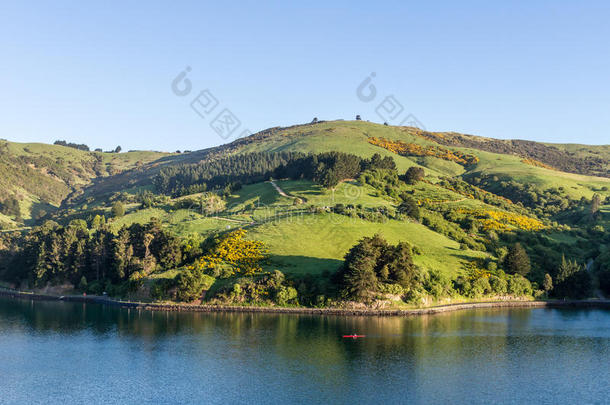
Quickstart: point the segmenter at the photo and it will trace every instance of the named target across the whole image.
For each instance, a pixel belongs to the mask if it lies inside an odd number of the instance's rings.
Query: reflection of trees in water
[[[0,299],[0,312],[3,328],[32,329],[39,333],[77,334],[83,331],[105,336],[114,333],[121,339],[137,339],[151,344],[141,346],[143,350],[154,350],[156,342],[172,338],[184,338],[194,340],[200,348],[212,346],[225,351],[228,358],[248,360],[248,356],[270,355],[280,359],[290,359],[318,369],[320,380],[331,379],[337,382],[355,368],[393,364],[400,365],[401,378],[417,378],[420,362],[443,361],[445,366],[452,363],[471,362],[475,359],[486,361],[482,356],[493,356],[496,362],[509,362],[517,340],[532,331],[537,316],[552,316],[559,322],[575,318],[581,319],[587,311],[572,311],[540,310],[533,318],[531,309],[483,309],[414,317],[352,317],[254,313],[200,313],[148,311],[91,304]],[[354,333],[367,335],[361,339],[343,339],[341,335]],[[527,350],[535,350],[536,345],[529,345]]]

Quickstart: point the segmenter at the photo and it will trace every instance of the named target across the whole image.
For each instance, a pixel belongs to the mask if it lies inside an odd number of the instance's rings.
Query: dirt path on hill
[[[253,223],[253,221],[239,220],[227,218],[219,217],[215,216],[217,217],[209,217],[211,218],[219,220],[231,222],[245,224],[249,224]]]
[[[273,179],[270,179],[269,181],[274,188],[275,188],[279,195],[289,198],[292,198],[292,196],[290,196],[283,191],[275,182]]]

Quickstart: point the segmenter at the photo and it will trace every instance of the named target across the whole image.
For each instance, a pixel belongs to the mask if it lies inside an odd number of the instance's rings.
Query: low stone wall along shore
[[[248,312],[325,315],[352,316],[408,316],[429,315],[461,310],[483,308],[558,308],[562,307],[585,308],[610,308],[610,300],[564,300],[530,301],[521,300],[461,303],[415,309],[403,310],[350,309],[334,308],[318,308],[296,307],[285,308],[279,307],[228,306],[216,305],[161,304],[121,301],[99,296],[79,296],[75,295],[59,296],[31,293],[5,289],[0,289],[0,296],[9,297],[19,299],[91,303],[122,307],[156,311],[224,312]]]

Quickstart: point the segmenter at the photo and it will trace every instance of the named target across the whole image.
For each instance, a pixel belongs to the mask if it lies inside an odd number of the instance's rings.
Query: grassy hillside
[[[277,181],[278,186],[290,197],[281,196],[269,182],[255,184],[244,187],[228,199],[226,211],[218,215],[202,215],[197,206],[184,209],[174,209],[172,205],[184,198],[178,198],[166,205],[142,210],[132,206],[133,211],[112,223],[114,229],[134,223],[144,224],[157,217],[177,234],[184,236],[195,233],[208,234],[239,228],[249,229],[249,238],[265,242],[271,250],[271,262],[268,267],[288,273],[305,273],[318,274],[324,271],[335,271],[348,250],[362,237],[380,234],[393,243],[407,241],[421,250],[423,254],[416,256],[416,262],[426,268],[441,270],[449,275],[454,275],[462,270],[462,262],[487,256],[481,252],[460,250],[460,244],[415,222],[390,220],[378,223],[326,212],[314,213],[308,208],[314,206],[321,209],[339,204],[357,203],[372,207],[392,207],[392,203],[386,199],[373,196],[375,190],[369,186],[361,186],[355,182],[343,183],[334,190],[325,190],[309,181]],[[294,198],[306,199],[307,209],[293,204]],[[434,188],[425,186],[427,197],[434,198]],[[448,192],[445,196],[453,197],[457,202],[461,196]],[[247,204],[252,204],[254,208],[246,209]],[[468,202],[462,206],[474,206]]]
[[[3,153],[0,157],[1,184],[18,203],[22,215],[0,214],[0,224],[4,229],[39,224],[50,218],[62,225],[72,224],[71,230],[44,231],[70,234],[85,226],[93,239],[106,231],[104,249],[91,242],[87,249],[118,250],[107,258],[110,264],[124,256],[121,262],[103,266],[113,272],[125,262],[134,262],[94,291],[122,279],[121,291],[143,281],[151,288],[164,280],[174,282],[200,264],[193,259],[211,247],[211,238],[228,238],[241,249],[250,249],[260,241],[268,250],[270,260],[262,264],[264,272],[278,270],[307,287],[299,292],[309,304],[319,295],[336,294],[331,277],[340,267],[347,252],[364,238],[379,235],[392,246],[405,242],[420,273],[417,283],[437,299],[454,293],[464,298],[491,294],[486,279],[495,276],[493,291],[500,296],[506,287],[514,294],[542,294],[546,275],[559,278],[562,255],[566,255],[578,270],[580,265],[603,266],[605,251],[610,248],[606,230],[610,227],[610,179],[607,175],[609,152],[608,146],[554,145],[489,139],[453,133],[433,133],[407,127],[395,127],[359,121],[329,121],[282,128],[272,128],[223,146],[182,154],[151,152],[106,153],[88,152],[58,145],[0,143]],[[219,259],[223,264],[216,268],[208,263],[206,281],[214,295],[233,300],[241,291],[240,281],[226,263],[230,255]],[[504,257],[518,244],[524,245],[532,263],[525,284],[504,272],[514,272]],[[179,179],[179,187],[161,191],[159,180]],[[185,263],[175,259],[176,243],[180,243]],[[275,161],[290,162],[283,172],[276,172]],[[153,243],[167,243],[174,247],[159,251]],[[243,242],[233,231],[242,229],[248,231]],[[385,294],[397,295],[401,288],[389,286]],[[341,158],[327,152],[351,153]],[[85,278],[100,277],[98,269]],[[274,173],[293,173],[277,179]],[[282,283],[263,277],[264,283]],[[134,250],[119,250],[126,243]],[[144,236],[154,239],[146,246]],[[150,258],[149,247],[157,252]],[[566,291],[560,281],[558,291]],[[294,293],[282,290],[287,297]]]
[[[533,183],[543,188],[554,187],[564,187],[567,194],[575,198],[589,197],[608,185],[608,177],[599,177],[548,169],[550,165],[536,161],[525,163],[527,148],[520,144],[515,148],[509,142],[450,133],[434,133],[424,132],[416,128],[387,126],[363,121],[330,121],[283,128],[272,128],[226,145],[190,153],[169,156],[132,168],[114,176],[98,178],[70,200],[78,204],[82,203],[87,197],[106,198],[114,192],[127,189],[136,190],[142,187],[149,187],[153,178],[163,167],[193,163],[222,156],[255,152],[268,152],[291,151],[307,153],[317,153],[333,151],[345,151],[363,157],[369,157],[376,153],[394,158],[399,172],[404,172],[410,167],[423,167],[430,177],[457,176],[467,178],[482,174],[497,175],[526,184]],[[467,166],[445,159],[432,156],[400,155],[370,143],[371,138],[399,141],[425,148],[438,148],[470,154],[480,159],[479,164]],[[568,145],[556,145],[534,144],[550,150],[565,150],[572,154],[572,149],[581,151],[574,154],[575,164],[586,161],[588,156],[592,154],[608,161],[608,146],[587,146],[587,155],[579,148]],[[474,148],[467,148],[452,144],[467,143],[464,139],[479,146],[498,141],[508,153],[496,153]],[[544,158],[546,149],[536,152]],[[590,171],[583,162],[583,172]],[[551,153],[552,158],[558,157]]]
[[[121,153],[110,153],[88,152],[64,146],[35,143],[17,143],[0,140],[0,186],[4,191],[0,203],[10,197],[16,198],[20,202],[21,218],[28,223],[42,212],[50,212],[59,206],[69,195],[91,183],[98,178],[109,177],[125,171],[160,159],[167,155],[166,153],[141,151]],[[10,220],[16,221],[15,215]]]

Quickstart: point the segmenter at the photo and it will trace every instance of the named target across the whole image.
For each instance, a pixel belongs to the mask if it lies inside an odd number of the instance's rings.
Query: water
[[[610,402],[610,312],[601,310],[515,309],[474,310],[413,318],[325,317],[301,315],[168,313],[121,309],[91,304],[13,300],[0,298],[0,404],[138,403],[216,403],[437,404],[462,403],[466,404],[519,403],[577,404]],[[342,339],[341,334],[367,334],[363,340]]]

